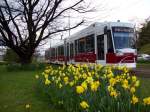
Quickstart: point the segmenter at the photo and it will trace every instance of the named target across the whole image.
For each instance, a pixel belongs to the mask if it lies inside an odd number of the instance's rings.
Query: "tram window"
[[[78,46],[78,40],[75,40],[75,54],[79,53],[78,52],[78,48],[77,50]]]
[[[113,51],[114,53],[112,40],[111,31],[108,31],[107,34],[107,43],[108,53],[113,53]]]
[[[104,60],[104,35],[98,35],[97,38],[97,48],[98,56],[98,60]]]
[[[63,46],[59,46],[58,49],[58,55],[64,55],[64,47]]]
[[[56,59],[58,55],[57,49],[56,47],[55,49]]]
[[[53,47],[51,50],[51,57],[53,57]]]
[[[55,57],[55,48],[52,48],[51,51],[51,57]]]
[[[64,46],[61,46],[61,55],[64,55]]]
[[[94,50],[94,34],[91,35],[86,37],[86,52],[93,52]]]
[[[53,48],[53,57],[55,57],[55,48]]]
[[[85,46],[86,38],[82,38],[77,41],[79,41],[78,44],[78,52],[81,53],[85,52]]]
[[[60,54],[60,46],[58,46],[58,57]]]
[[[73,51],[74,53],[73,48],[73,43],[71,43],[70,46],[70,57],[73,57]]]
[[[51,58],[52,55],[52,50],[51,48],[49,54]]]
[[[69,57],[69,43],[67,43],[67,57]]]
[[[48,57],[51,57],[51,50],[49,48],[48,53]]]

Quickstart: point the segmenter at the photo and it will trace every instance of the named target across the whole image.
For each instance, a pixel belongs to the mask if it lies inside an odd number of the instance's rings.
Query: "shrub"
[[[19,58],[17,54],[11,49],[7,49],[6,54],[4,56],[4,61],[8,62],[9,63],[15,63],[19,62]]]
[[[51,66],[47,67],[42,74],[39,81],[41,81],[41,85],[44,92],[50,96],[53,103],[57,105],[62,105],[67,112],[81,112],[79,111],[88,112],[148,112],[149,109],[150,111],[150,97],[143,100],[141,98],[140,99],[138,87],[139,89],[139,81],[136,76],[130,76],[129,74],[129,70],[125,67],[112,67],[108,66],[104,67],[100,65],[89,65],[91,66],[83,65],[77,65],[77,67],[73,66],[74,65],[70,65],[68,66],[58,67],[58,68]]]

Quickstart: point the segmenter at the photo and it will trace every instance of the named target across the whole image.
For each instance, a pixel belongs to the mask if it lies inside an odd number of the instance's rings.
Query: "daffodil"
[[[135,82],[136,82],[137,78],[136,76],[132,76],[132,81]]]
[[[89,107],[89,106],[87,102],[86,101],[82,101],[80,104],[80,106],[84,109],[90,108]]]
[[[88,82],[86,83],[92,83],[93,82],[93,78],[91,77],[87,77],[86,81]]]
[[[116,79],[115,78],[111,78],[110,80],[109,78],[109,82],[111,86],[114,86],[116,83]]]
[[[135,83],[135,87],[139,87],[140,83],[140,81],[138,79]]]
[[[110,92],[110,96],[114,97],[115,99],[118,95],[118,94],[116,90],[114,90]]]
[[[129,87],[128,80],[126,79],[124,80],[123,81],[122,87],[125,89],[128,89]]]
[[[110,84],[107,88],[109,92],[113,91],[114,89]]]
[[[66,85],[67,84],[68,84],[69,79],[66,75],[66,77],[63,78],[65,79],[63,79]]]
[[[130,91],[132,94],[135,93],[136,90],[133,86],[132,88],[131,86]]]
[[[82,76],[84,80],[85,79],[87,78],[87,74],[85,73],[84,72]]]
[[[150,97],[146,97],[148,98],[144,98],[143,101],[144,105],[150,105]]]
[[[76,91],[78,94],[82,94],[85,90],[82,86],[77,86],[76,89]]]
[[[91,83],[91,89],[93,92],[97,91],[98,87],[99,87],[100,83],[99,81],[94,81],[96,82]]]
[[[45,85],[48,85],[52,82],[48,79],[45,80]]]
[[[39,79],[39,75],[35,75],[35,78],[38,79]]]
[[[134,95],[133,94],[131,101],[132,104],[134,104],[138,103],[138,98]]]
[[[84,83],[83,81],[81,85],[86,91],[87,87],[87,84],[84,80]]]
[[[30,104],[26,104],[25,107],[27,109],[29,109],[31,107]]]
[[[59,87],[60,88],[62,88],[62,84],[60,82]]]
[[[72,87],[74,85],[74,81],[73,81],[68,84]]]

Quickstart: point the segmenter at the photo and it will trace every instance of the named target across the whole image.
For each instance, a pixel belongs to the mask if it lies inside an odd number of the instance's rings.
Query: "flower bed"
[[[76,67],[72,65],[67,66],[57,67],[50,66],[46,68],[41,77],[40,80],[43,87],[44,92],[50,96],[51,100],[54,104],[61,105],[62,105],[67,112],[78,112],[82,111],[91,112],[149,112],[150,108],[150,97],[149,97],[142,99],[140,97],[139,91],[139,87],[140,83],[136,76],[130,76],[129,74],[129,70],[125,67],[116,67],[108,66],[104,67],[100,65],[93,64],[93,65],[86,66],[88,65],[77,65]]]

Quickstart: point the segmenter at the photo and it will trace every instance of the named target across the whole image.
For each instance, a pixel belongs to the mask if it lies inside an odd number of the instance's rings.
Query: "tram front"
[[[136,40],[135,35],[136,37],[135,33],[134,26],[129,24],[125,24],[125,25],[116,26],[112,26],[111,28],[113,48],[113,53],[108,51],[106,58],[107,63],[123,66],[126,66],[130,68],[134,68],[136,67],[136,63],[137,51],[135,47],[135,38]]]

